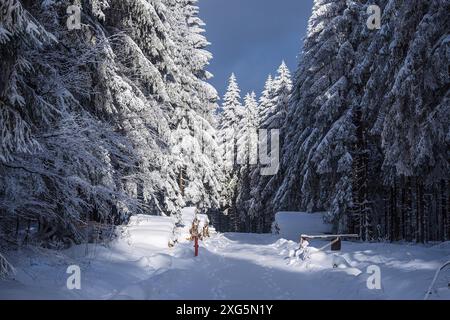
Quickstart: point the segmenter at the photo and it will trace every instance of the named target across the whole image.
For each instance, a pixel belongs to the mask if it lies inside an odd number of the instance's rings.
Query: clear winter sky
[[[210,81],[223,97],[230,74],[235,71],[243,95],[253,90],[259,95],[269,74],[274,74],[283,59],[284,59],[293,73],[297,66],[297,57],[300,52],[314,0],[199,0],[200,16],[206,23],[206,36],[212,44],[208,49],[214,56],[208,69],[215,76]]]

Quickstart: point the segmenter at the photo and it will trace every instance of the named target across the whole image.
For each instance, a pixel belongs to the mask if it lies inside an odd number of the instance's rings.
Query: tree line
[[[336,232],[358,233],[364,241],[442,241],[450,239],[450,147],[449,58],[450,2],[437,0],[378,0],[382,15],[380,30],[367,28],[367,9],[374,1],[356,0],[315,0],[297,69],[292,77],[285,63],[267,81],[261,96],[249,92],[242,98],[236,76],[232,76],[220,108],[217,92],[208,82],[212,75],[205,69],[211,59],[197,0],[62,0],[55,1],[0,0],[0,246],[13,247],[31,243],[58,248],[113,235],[103,227],[124,224],[133,214],[178,215],[183,206],[196,206],[207,214],[220,231],[269,233],[277,211],[325,211]],[[80,28],[67,28],[68,6],[80,7]],[[276,173],[266,175],[267,163],[272,164],[277,154]],[[267,149],[253,159],[255,147]],[[269,134],[254,137],[261,129]],[[260,161],[266,152],[270,162]]]
[[[382,12],[380,29],[368,29],[368,8],[374,1],[315,0],[312,14],[294,80],[281,125],[281,164],[279,173],[269,178],[256,177],[263,183],[246,183],[255,178],[254,170],[246,173],[239,170],[240,175],[230,185],[236,193],[233,208],[238,221],[230,229],[269,232],[275,212],[284,210],[313,212],[327,211],[327,221],[333,224],[335,232],[358,233],[364,241],[444,241],[450,239],[450,156],[449,49],[450,5],[449,1],[397,0],[384,0],[376,1]]]

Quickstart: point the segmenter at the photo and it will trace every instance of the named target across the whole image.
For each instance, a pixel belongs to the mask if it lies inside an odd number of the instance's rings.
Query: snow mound
[[[196,215],[196,210],[198,210],[194,207],[190,207],[188,208],[184,208],[181,213],[181,218],[179,226],[176,231],[176,236],[177,242],[181,243],[188,242],[190,238],[190,228],[191,228]]]
[[[352,263],[343,256],[339,254],[326,252],[313,247],[309,247],[307,248],[295,251],[295,255],[291,253],[290,258],[289,265],[295,265],[301,267],[301,268],[317,270],[332,269],[336,271],[340,271],[353,276],[358,276],[362,274],[361,270],[352,266]]]
[[[163,254],[155,254],[148,257],[143,257],[137,261],[138,266],[142,268],[154,270],[156,271],[161,270],[165,270],[169,269],[172,265],[172,263],[173,257],[169,255]]]
[[[196,215],[196,207],[187,207],[189,208],[184,208],[181,213],[181,223],[186,225],[186,224],[190,226],[194,220]]]
[[[291,253],[290,252],[299,248],[299,244],[293,241],[292,241],[285,239],[280,239],[276,242],[271,246],[279,250],[279,255],[282,256],[287,256]]]
[[[322,269],[326,268],[327,269],[333,267],[333,256],[328,254],[325,252],[313,247],[308,247],[303,249],[291,250],[289,252],[289,265],[299,265],[304,267],[308,267]]]
[[[309,246],[304,248],[300,248],[300,245],[296,242],[285,239],[280,239],[271,246],[278,250],[280,256],[285,256],[288,265],[306,269],[322,270],[327,269],[334,269],[338,271],[343,271],[348,274],[358,276],[362,273],[359,269],[353,267],[352,263],[345,257],[337,253],[332,253]]]
[[[173,242],[175,225],[175,219],[171,217],[153,216],[143,215],[132,216],[126,230],[126,236],[128,239],[128,244],[140,247],[169,248],[169,244]]]
[[[190,230],[192,226],[194,221],[197,218],[199,221],[198,231],[201,232],[205,226],[209,226],[210,221],[206,214],[197,214],[197,209],[194,207],[190,207],[182,210],[181,214],[181,218],[179,226],[176,231],[176,238],[178,243],[184,243],[190,241]]]
[[[205,226],[209,226],[210,221],[209,220],[208,216],[205,214],[199,214],[198,213],[197,218],[200,222],[199,224],[199,228],[198,228],[201,232]]]
[[[441,243],[440,243],[432,247],[435,249],[446,250],[448,250],[450,253],[450,241],[445,242]]]
[[[273,232],[278,233],[283,238],[288,240],[299,241],[300,235],[302,234],[317,235],[331,233],[332,231],[332,225],[324,223],[324,217],[325,213],[316,213],[294,212],[278,212],[275,216],[275,221],[272,228]]]

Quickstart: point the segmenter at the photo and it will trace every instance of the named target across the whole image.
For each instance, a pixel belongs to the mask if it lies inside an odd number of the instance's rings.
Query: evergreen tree
[[[207,42],[203,36],[196,1],[160,0],[117,1],[113,0],[76,1],[75,5],[83,5],[81,30],[67,30],[65,13],[71,1],[46,1],[41,4],[28,1],[6,0],[1,2],[0,52],[2,68],[0,83],[0,120],[2,136],[0,146],[0,213],[4,218],[0,223],[0,241],[20,243],[26,241],[17,236],[26,227],[26,240],[59,245],[92,240],[82,231],[93,221],[116,224],[126,222],[130,215],[140,213],[168,215],[177,214],[186,202],[207,207],[217,206],[220,187],[218,180],[216,133],[211,124],[217,96],[215,90],[205,82],[211,75],[204,70],[211,56],[205,49]],[[179,163],[185,165],[190,184],[183,190],[179,187]],[[176,138],[188,132],[189,146],[174,153],[178,146]]]
[[[180,95],[175,104],[176,110],[172,119],[176,127],[172,141],[172,149],[175,163],[171,166],[177,168],[173,171],[177,174],[179,182],[183,179],[185,186],[181,185],[184,201],[190,205],[194,205],[209,210],[218,209],[220,197],[220,168],[219,153],[215,128],[212,125],[213,113],[216,109],[217,93],[215,89],[206,82],[212,75],[204,70],[212,56],[205,48],[210,44],[202,34],[204,23],[198,16],[197,0],[170,1],[176,16],[173,25],[178,25],[176,37],[177,63],[182,69],[181,77],[177,79]],[[186,128],[179,132],[180,126]],[[178,154],[179,150],[183,150],[182,154]]]
[[[283,61],[278,69],[277,74],[274,80],[269,76],[260,100],[260,129],[271,130],[280,130],[281,134],[280,148],[282,148],[285,128],[286,114],[291,95],[292,87],[292,81],[289,69]],[[250,195],[250,205],[248,211],[254,222],[253,229],[259,232],[270,232],[271,226],[274,216],[271,205],[266,202],[276,190],[276,184],[278,177],[268,176],[262,175],[261,170],[262,163],[258,163],[257,167],[253,168],[249,175],[251,180],[252,189]],[[262,140],[261,143],[268,145],[271,142]]]
[[[259,124],[258,105],[256,98],[256,94],[253,92],[246,95],[244,101],[244,106],[245,112],[244,116],[241,120],[240,129],[237,140],[237,159],[239,167],[238,178],[236,185],[236,194],[238,195],[236,199],[235,209],[237,213],[239,221],[239,230],[244,231],[254,231],[252,218],[248,213],[251,202],[250,194],[252,189],[251,178],[250,174],[256,167],[258,160],[258,128]]]
[[[351,159],[349,148],[354,138],[351,114],[347,100],[349,78],[353,57],[353,49],[357,44],[357,29],[351,30],[360,8],[353,2],[317,0],[314,5],[308,28],[308,32],[295,81],[292,103],[289,109],[282,163],[283,172],[281,186],[276,196],[276,209],[300,210],[305,209],[309,211],[322,210],[326,207],[330,212],[329,219],[335,222],[341,221],[342,216],[352,204],[350,174],[351,176]],[[339,229],[343,230],[345,222],[339,225]]]
[[[264,89],[259,100],[259,123],[261,127],[263,120],[261,119],[266,119],[269,110],[273,110],[274,108],[274,95],[275,95],[274,91],[273,79],[272,75],[269,75],[265,83]]]
[[[244,113],[239,126],[240,129],[236,137],[237,147],[237,162],[239,165],[246,166],[249,164],[253,165],[257,163],[257,129],[259,125],[258,108],[258,104],[256,100],[256,94],[253,92],[247,94],[244,99]]]
[[[281,129],[284,125],[287,110],[291,92],[292,90],[292,80],[290,72],[284,60],[278,69],[276,78],[273,81],[270,76],[267,81],[266,86],[261,98],[261,124],[260,129]]]
[[[223,179],[222,207],[224,213],[229,220],[229,225],[232,231],[237,231],[239,227],[238,219],[235,208],[236,198],[236,190],[238,177],[237,175],[239,168],[237,161],[237,139],[244,113],[244,109],[241,102],[240,90],[234,74],[232,74],[229,80],[227,91],[224,97],[220,115],[218,139],[223,164],[222,169],[224,178]]]
[[[257,203],[274,203],[273,213],[279,209],[316,211],[329,210],[329,220],[334,222],[337,231],[358,232],[363,240],[379,239],[424,241],[448,238],[448,141],[448,75],[437,70],[447,70],[448,64],[444,51],[448,47],[447,34],[449,20],[446,14],[449,5],[438,1],[414,1],[406,3],[398,0],[388,0],[377,3],[382,9],[383,17],[381,30],[371,30],[366,27],[368,5],[354,1],[316,0],[294,85],[293,95],[288,112],[281,174],[274,180],[278,191],[274,197],[267,196]]]
[[[234,74],[232,74],[229,80],[227,91],[224,96],[221,111],[219,125],[219,140],[221,144],[221,151],[224,163],[226,167],[225,171],[229,173],[232,172],[236,164],[237,137],[240,130],[241,121],[244,115],[244,111],[241,102],[240,90]]]

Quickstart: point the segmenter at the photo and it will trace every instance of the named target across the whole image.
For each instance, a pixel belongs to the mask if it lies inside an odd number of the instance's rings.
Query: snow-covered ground
[[[151,219],[144,216],[136,219],[122,231],[121,236],[107,247],[98,245],[80,246],[58,253],[41,249],[24,249],[20,252],[8,252],[8,260],[17,268],[15,279],[0,281],[0,299],[218,299],[423,299],[437,268],[450,259],[450,243],[431,246],[400,244],[369,244],[353,242],[343,242],[342,253],[318,252],[314,247],[320,247],[327,242],[312,242],[308,260],[297,259],[294,252],[298,247],[297,243],[272,235],[240,234],[213,234],[211,238],[201,243],[200,256],[194,259],[193,243],[180,240],[172,249],[163,245],[172,231],[166,219],[157,219],[158,238],[157,245],[153,244],[152,227],[148,226]],[[79,265],[81,269],[81,290],[68,290],[66,285],[68,265]],[[368,278],[367,268],[373,264],[381,268],[381,290],[369,290],[366,283]],[[450,272],[447,268],[438,281],[438,287],[446,288],[450,279]],[[186,236],[186,228],[181,227],[172,232],[177,237]],[[448,289],[440,292],[441,298],[449,298]]]

